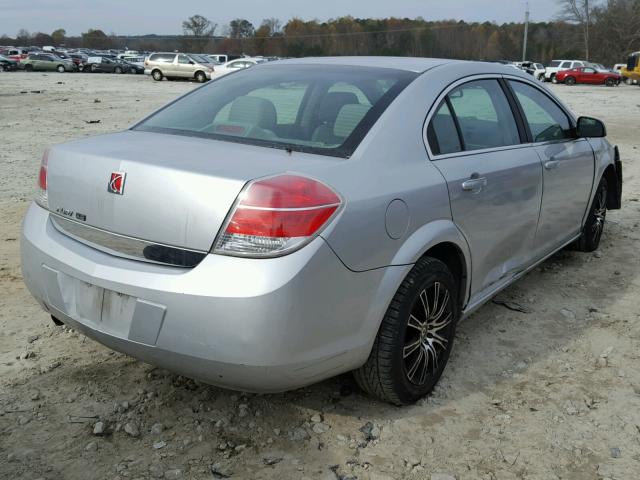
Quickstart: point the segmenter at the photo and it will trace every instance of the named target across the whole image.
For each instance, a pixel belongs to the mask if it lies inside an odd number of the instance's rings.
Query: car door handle
[[[462,183],[462,189],[465,191],[471,191],[477,193],[483,189],[487,185],[487,181],[486,177],[482,177],[478,178],[474,178],[467,180]]]
[[[551,170],[556,169],[559,167],[559,163],[561,163],[557,160],[552,159],[553,160],[546,161],[544,164],[544,168],[547,170]]]

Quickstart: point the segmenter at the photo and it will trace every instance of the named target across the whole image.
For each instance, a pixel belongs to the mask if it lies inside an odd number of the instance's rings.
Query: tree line
[[[0,44],[29,45],[61,45],[96,49],[121,48],[150,51],[170,51],[179,50],[192,52],[225,53],[288,57],[336,55],[391,55],[486,60],[519,60],[522,54],[524,23],[479,23],[450,20],[440,21],[429,21],[422,18],[401,18],[369,19],[346,16],[323,22],[293,18],[283,24],[276,18],[266,19],[257,27],[247,20],[239,17],[222,27],[202,15],[195,15],[182,22],[183,35],[159,35],[125,36],[109,34],[97,29],[90,29],[79,36],[67,36],[64,29],[58,29],[50,34],[40,33],[33,34],[21,29],[14,38],[0,37]],[[584,58],[609,65],[624,62],[631,50],[640,50],[640,0],[608,0],[604,2],[584,0],[559,0],[563,7],[559,18],[550,22],[534,22],[529,25],[528,59],[546,63],[555,58]]]

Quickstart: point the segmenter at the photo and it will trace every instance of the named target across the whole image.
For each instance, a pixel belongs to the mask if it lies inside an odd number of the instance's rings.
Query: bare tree
[[[589,60],[590,51],[589,50],[589,32],[592,14],[597,5],[597,0],[558,0],[562,8],[559,19],[573,23],[578,24],[582,31],[585,50],[585,60]]]
[[[214,34],[218,24],[213,23],[205,17],[200,15],[195,15],[182,22],[182,26],[185,37],[192,37],[188,43],[190,47],[197,51],[203,51],[205,47]]]
[[[282,25],[281,21],[278,18],[272,17],[271,18],[267,18],[262,21],[261,27],[266,27],[269,31],[271,36],[281,33]]]

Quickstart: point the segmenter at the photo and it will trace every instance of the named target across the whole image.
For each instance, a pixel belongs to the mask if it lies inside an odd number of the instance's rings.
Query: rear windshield
[[[315,65],[280,65],[274,64],[248,69],[224,76],[181,98],[134,127],[136,130],[185,135],[342,157],[349,157],[375,122],[397,95],[416,77],[415,73],[391,69],[362,67]]]
[[[549,66],[552,67],[556,67],[560,66],[561,62],[559,61],[552,61]]]

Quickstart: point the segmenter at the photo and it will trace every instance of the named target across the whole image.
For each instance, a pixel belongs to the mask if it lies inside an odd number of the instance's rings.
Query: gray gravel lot
[[[640,87],[553,87],[577,113],[599,117],[607,122],[611,141],[620,145],[625,167],[624,210],[610,213],[601,249],[593,255],[562,251],[500,295],[527,308],[529,313],[518,313],[491,302],[459,327],[452,361],[434,395],[412,407],[396,408],[362,396],[348,374],[298,391],[275,395],[242,394],[200,384],[115,353],[67,328],[54,326],[25,290],[19,266],[19,231],[21,219],[32,196],[41,155],[46,145],[117,130],[197,85],[185,82],[152,82],[148,77],[128,75],[0,73],[0,436],[0,479],[140,479],[153,478],[324,479],[538,480],[637,479],[640,471],[640,347],[639,282],[640,160],[639,151]]]

